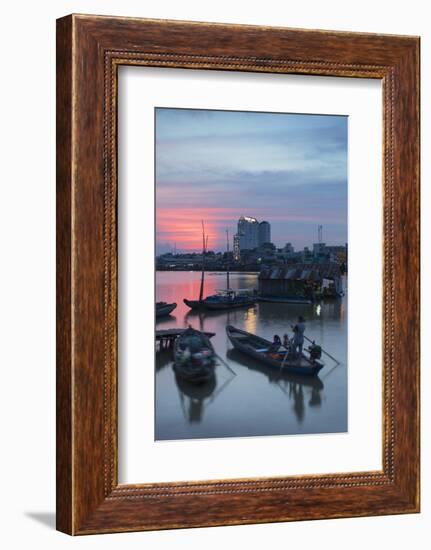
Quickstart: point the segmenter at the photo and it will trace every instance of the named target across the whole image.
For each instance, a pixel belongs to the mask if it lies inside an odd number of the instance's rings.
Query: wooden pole
[[[227,246],[227,290],[231,289],[230,288],[230,282],[229,263],[229,230],[227,229],[226,228]]]
[[[203,241],[202,256],[202,264],[201,281],[200,288],[199,301],[202,302],[203,300],[204,284],[205,262],[206,243],[205,236],[205,231],[204,222],[202,219],[202,237]]]

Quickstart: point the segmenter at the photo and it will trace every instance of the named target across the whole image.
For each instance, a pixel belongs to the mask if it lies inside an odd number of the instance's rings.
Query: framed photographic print
[[[346,269],[347,259],[347,116],[298,114],[157,107],[155,111],[156,199],[156,338],[159,342],[156,363],[155,437],[159,440],[195,438],[347,432],[347,368],[334,368],[347,363]],[[329,359],[328,379],[325,403],[321,400],[324,383],[320,376],[324,356]],[[332,238],[330,245],[323,242],[323,230]],[[325,340],[332,348],[330,354],[320,346]],[[308,240],[319,241],[310,246]]]
[[[419,39],[414,37],[73,15],[57,21],[57,528],[69,534],[80,534],[419,512]]]

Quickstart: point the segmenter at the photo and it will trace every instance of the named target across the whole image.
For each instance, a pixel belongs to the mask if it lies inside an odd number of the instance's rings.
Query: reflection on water
[[[216,333],[212,340],[220,359],[216,368],[216,376],[205,384],[198,386],[185,382],[176,376],[172,368],[172,350],[163,350],[156,353],[156,439],[173,439],[343,432],[347,430],[347,298],[311,305],[259,303],[250,308],[227,311],[192,311],[182,303],[183,298],[196,298],[199,292],[200,274],[196,272],[157,272],[156,301],[176,302],[178,306],[170,316],[157,320],[156,328],[164,329],[191,325],[197,329]],[[341,363],[335,369],[332,361],[323,355],[326,364],[318,377],[299,377],[265,366],[233,349],[225,333],[225,326],[230,324],[271,340],[274,334],[292,334],[291,325],[295,323],[299,314],[306,318],[306,335],[317,342]],[[233,273],[230,278],[232,288],[257,288],[257,274]],[[205,290],[208,295],[225,286],[225,273],[207,274]]]
[[[177,376],[174,377],[179,391],[179,396],[185,420],[191,423],[202,421],[205,405],[205,401],[209,401],[217,385],[216,376],[212,378],[203,384],[199,385],[191,384]]]
[[[249,369],[265,375],[269,383],[278,385],[285,394],[293,403],[293,410],[298,422],[302,422],[305,413],[304,396],[303,388],[311,388],[309,406],[321,406],[321,400],[320,393],[324,386],[322,380],[318,377],[299,376],[282,372],[262,364],[234,349],[227,350],[227,357],[234,362],[240,364]]]

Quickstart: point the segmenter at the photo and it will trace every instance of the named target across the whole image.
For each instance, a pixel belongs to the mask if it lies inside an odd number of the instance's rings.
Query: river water
[[[156,301],[177,302],[177,307],[170,316],[157,321],[156,329],[192,326],[197,329],[216,333],[212,340],[216,351],[234,373],[219,360],[216,370],[215,382],[199,386],[186,385],[176,381],[172,367],[172,350],[156,351],[156,440],[174,439],[329,433],[347,431],[347,289],[344,298],[310,305],[258,303],[251,308],[220,312],[192,312],[183,302],[183,298],[197,299],[199,295],[200,272],[156,272]],[[233,349],[225,333],[225,327],[229,324],[272,340],[273,334],[292,334],[290,326],[296,321],[299,314],[306,319],[306,334],[341,363],[337,366],[328,356],[322,355],[325,365],[317,377],[293,377],[268,368]],[[257,289],[257,273],[230,273],[230,288]],[[226,273],[206,273],[205,296],[212,294],[218,289],[226,288]]]

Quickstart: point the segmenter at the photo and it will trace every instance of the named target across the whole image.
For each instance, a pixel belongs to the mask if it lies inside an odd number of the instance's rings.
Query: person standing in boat
[[[303,348],[304,338],[304,333],[306,328],[305,323],[305,319],[299,315],[297,324],[293,328],[294,335],[293,338],[293,346],[294,352],[298,354],[299,357],[301,357]]]

